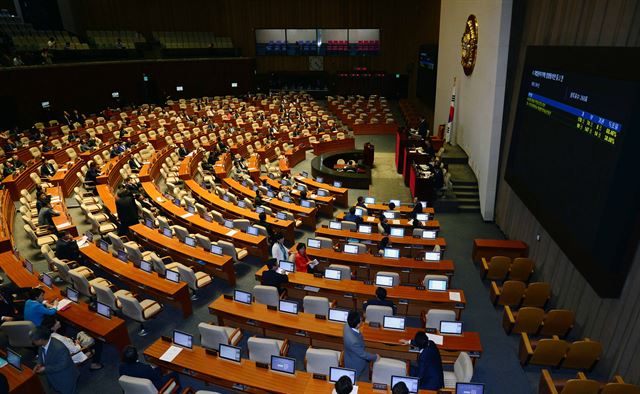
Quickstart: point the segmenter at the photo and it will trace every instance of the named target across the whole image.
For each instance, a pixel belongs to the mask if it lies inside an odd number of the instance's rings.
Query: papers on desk
[[[460,292],[454,291],[450,291],[449,293],[449,297],[451,301],[461,302],[461,296]]]
[[[158,196],[157,198],[156,196],[156,201],[160,202],[161,203],[165,201],[163,197]]]
[[[436,345],[442,346],[443,344],[443,338],[445,338],[441,335],[427,333],[426,336],[427,334],[428,339],[432,340]]]
[[[369,222],[373,222],[375,221],[375,217],[371,216],[370,216],[366,218],[366,221]]]
[[[51,199],[51,203],[56,203],[60,202],[60,197],[58,196],[52,196]]]
[[[182,218],[186,218],[190,217],[194,215],[193,213],[187,213],[180,216]]]
[[[78,248],[83,248],[89,245],[89,243],[86,237],[87,236],[83,236],[82,238],[76,241]]]
[[[355,385],[351,387],[353,388],[352,389],[350,393],[353,394],[357,394],[358,392],[358,387],[359,386]],[[332,391],[332,394],[337,394],[336,390],[334,388]]]
[[[56,226],[58,228],[62,228],[67,227],[71,225],[71,223],[67,221],[68,222],[64,222]]]
[[[320,289],[318,287],[308,286],[304,286],[304,289],[305,291],[316,292],[316,293],[319,292]]]
[[[160,355],[160,360],[167,362],[172,362],[183,349],[180,347],[175,346],[171,345],[165,352],[161,357]]]
[[[395,225],[399,225],[400,224],[400,220],[394,219],[395,220],[390,220],[391,224]]]
[[[70,300],[65,298],[58,302],[56,309],[58,311],[63,310],[69,306],[73,302]]]
[[[232,230],[228,231],[225,235],[230,237],[236,234],[237,232],[238,234],[238,230]]]
[[[258,169],[254,167],[253,167],[249,167],[248,170],[250,171],[254,171]]]

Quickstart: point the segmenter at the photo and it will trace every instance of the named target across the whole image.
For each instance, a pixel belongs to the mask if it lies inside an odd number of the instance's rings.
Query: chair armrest
[[[337,365],[341,366],[344,366],[344,351],[341,351],[340,353],[339,360],[339,364]]]
[[[548,370],[543,368],[541,375],[539,383],[539,394],[558,394],[555,384]]]
[[[511,332],[515,324],[515,318],[510,308],[507,304],[504,308],[503,317],[503,329],[504,327],[506,333],[511,335]]]
[[[613,378],[613,382],[616,383],[624,384],[625,383],[623,379],[620,375],[616,374]]]
[[[501,289],[500,289],[495,281],[491,281],[490,292],[490,298],[494,306],[498,303],[501,293]]]
[[[330,300],[329,307],[331,308],[335,308],[337,304],[337,300]]]
[[[533,354],[533,349],[531,343],[527,334],[525,333],[521,333],[521,339],[519,348],[519,356],[520,362],[523,366],[527,365]]]
[[[481,277],[484,279],[486,276],[488,272],[489,268],[487,260],[484,258],[482,258],[481,267]]]
[[[180,393],[183,394],[194,394],[195,392],[191,387],[187,387]]]
[[[289,340],[287,339],[285,339],[283,343],[282,347],[280,351],[280,355],[282,356],[286,356],[288,354],[289,346]]]
[[[160,394],[172,394],[177,392],[179,386],[177,382],[176,382],[174,378],[170,378],[165,384],[158,392]],[[174,388],[173,389],[169,391],[169,387],[173,384],[174,384]]]
[[[421,313],[420,318],[422,323],[422,327],[426,327],[426,312],[424,309]],[[366,314],[366,310],[365,308],[365,312]]]
[[[241,328],[235,328],[233,332],[229,336],[229,344],[234,346],[242,339],[243,335],[241,330],[239,329]]]
[[[576,376],[578,378],[576,379],[583,380],[587,380],[587,377],[585,373],[581,371],[579,372],[578,372]]]
[[[143,311],[148,309],[152,307],[152,306],[159,305],[157,301],[154,300],[153,303],[152,303],[147,306],[141,309],[143,310]]]

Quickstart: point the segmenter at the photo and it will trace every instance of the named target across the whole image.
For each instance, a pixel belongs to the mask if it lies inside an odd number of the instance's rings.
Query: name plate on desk
[[[230,300],[233,300],[233,295],[225,294],[223,295],[224,299]]]
[[[307,332],[302,330],[297,330],[299,331],[296,331],[295,335],[305,337],[307,336]]]
[[[378,322],[369,322],[369,326],[373,328],[378,328],[380,327],[380,323]]]
[[[257,322],[256,321],[252,319],[249,319],[245,322],[248,324],[253,326],[257,326]]]
[[[373,383],[373,389],[376,390],[381,390],[386,391],[387,389],[387,384],[377,383]]]
[[[259,368],[267,369],[269,368],[269,364],[268,363],[256,362],[256,367]]]
[[[323,374],[318,374],[314,373],[313,375],[313,379],[321,380],[326,381],[327,376]]]
[[[405,299],[401,299],[398,301],[399,305],[408,305],[409,303],[409,301]]]
[[[213,349],[209,349],[205,348],[205,352],[207,355],[216,356],[218,355],[218,351]]]
[[[416,289],[419,290],[424,290],[426,289],[425,286],[417,286]]]
[[[279,309],[275,306],[271,305],[267,305],[267,309],[270,310],[276,311]]]

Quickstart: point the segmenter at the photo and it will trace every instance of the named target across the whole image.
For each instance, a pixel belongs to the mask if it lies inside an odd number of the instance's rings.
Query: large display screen
[[[256,29],[256,55],[323,56],[352,56],[377,55],[380,49],[380,29]]]
[[[509,184],[600,297],[619,297],[638,244],[640,232],[640,184],[638,176],[640,169],[640,84],[637,71],[637,49],[592,47],[528,47],[505,177]]]

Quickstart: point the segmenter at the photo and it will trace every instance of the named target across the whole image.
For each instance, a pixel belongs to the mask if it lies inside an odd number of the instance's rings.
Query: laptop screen
[[[247,292],[239,290],[234,290],[234,299],[235,301],[247,304],[251,304],[252,302],[252,294],[249,292]]]
[[[311,202],[307,200],[301,200],[301,206],[307,208],[311,208],[312,206]]]
[[[405,328],[405,318],[403,317],[389,316],[384,316],[383,319],[383,328],[388,329],[400,330],[404,330]]]
[[[303,185],[298,185],[296,188],[297,190],[301,192],[306,190],[306,187]]]
[[[282,357],[274,355],[271,355],[271,368],[273,371],[282,372],[290,374],[295,374],[295,358]]]
[[[234,223],[230,220],[225,220],[224,222],[224,226],[231,229],[234,227],[233,224]]]
[[[341,188],[342,186],[342,182],[336,181],[334,181],[333,184],[333,186],[337,188]]]
[[[220,344],[218,353],[220,358],[236,362],[240,362],[241,358],[241,348],[239,347],[232,346]]]
[[[187,236],[186,238],[185,236],[185,244],[192,247],[195,247],[196,243],[196,241],[194,237]]]
[[[456,394],[483,394],[484,392],[484,384],[478,383],[456,383]]]
[[[25,259],[24,261],[24,265],[27,270],[31,273],[33,274],[33,267],[32,263],[28,260]]]
[[[426,252],[424,257],[425,261],[439,261],[441,257],[441,253],[439,252]]]
[[[150,273],[152,269],[151,263],[147,262],[148,261],[141,260],[140,263],[140,268],[144,271],[148,273]]]
[[[375,284],[378,286],[389,287],[393,287],[394,277],[386,275],[382,275],[378,274],[377,276],[376,274],[376,279]]]
[[[414,394],[419,392],[419,378],[414,377],[410,377],[398,376],[393,375],[391,379],[391,388],[393,388],[397,383],[401,382],[405,383],[406,387],[407,387],[410,394]]]
[[[242,200],[240,202],[239,200],[237,205],[242,208],[245,208],[246,206],[246,202]]]
[[[166,279],[173,282],[177,283],[180,281],[180,277],[179,272],[167,269],[168,270],[165,270],[166,275]]]
[[[193,336],[184,332],[178,330],[174,330],[173,333],[173,343],[179,346],[184,347],[190,349],[192,349],[193,341]]]
[[[283,195],[282,200],[287,203],[290,203],[292,201],[291,197],[287,195]]]
[[[281,260],[280,262],[279,260],[279,267],[288,272],[295,272],[295,264],[292,262],[290,262],[285,260]]]
[[[400,250],[399,249],[391,248],[385,248],[383,253],[383,257],[388,258],[399,258],[399,254]]]
[[[128,256],[126,252],[122,250],[118,250],[117,252],[117,256],[120,261],[127,263],[128,261]]]
[[[164,227],[162,231],[163,231],[163,235],[165,235],[167,237],[171,238],[173,237],[172,230],[168,227]]]
[[[337,221],[330,221],[329,226],[330,229],[339,230],[343,229],[342,228],[342,223]]]
[[[355,211],[355,215],[358,216],[363,216],[364,212],[365,211],[361,208],[356,208]]]
[[[223,199],[225,202],[229,202],[230,200],[229,196],[225,194],[224,196],[223,194]]]
[[[435,239],[437,235],[437,231],[433,230],[423,230],[422,234],[422,238],[425,239]]]
[[[428,221],[429,219],[429,215],[425,213],[421,213],[416,215],[416,219],[419,221]]]
[[[338,381],[342,376],[346,376],[350,378],[352,384],[355,384],[356,370],[352,369],[334,367],[330,367],[329,381],[334,383]]]
[[[99,239],[99,244],[98,244],[101,250],[105,251],[103,252],[108,252],[109,246],[109,245],[106,241],[101,239],[100,241]]]
[[[459,321],[441,321],[440,323],[440,327],[439,332],[442,334],[451,334],[458,335],[462,334],[463,323]]]
[[[431,279],[429,280],[428,281],[428,287],[427,285],[428,290],[433,291],[446,291],[447,289],[447,281],[445,280],[435,279]]]
[[[313,239],[311,238],[307,240],[307,246],[310,248],[319,249],[321,246],[321,241],[317,239]]]
[[[260,207],[256,207],[255,211],[257,212],[255,213],[260,213],[264,212],[264,207],[258,206]]]
[[[190,205],[187,206],[187,211],[190,213],[195,213],[196,209],[194,206]]]
[[[285,179],[282,179],[281,181],[281,185],[286,186],[290,185],[289,184],[289,181]]]
[[[100,315],[107,318],[111,318],[111,310],[109,306],[100,302],[97,302],[97,305],[96,312]]]
[[[268,197],[272,198],[276,195],[271,191],[267,191],[267,193],[266,193]]]
[[[181,205],[181,200],[179,198],[175,198],[173,201],[174,205],[178,206],[179,208]]]
[[[326,270],[325,268],[325,277],[326,279],[341,280],[341,272],[340,270],[332,269],[327,268]]]
[[[331,309],[333,308],[329,309],[329,314],[328,319],[332,321],[346,323],[349,311],[340,309]]]
[[[390,236],[397,237],[403,237],[404,235],[404,229],[400,227],[392,227],[390,230]]]
[[[344,247],[344,251],[345,253],[354,254],[358,254],[358,245],[349,244],[345,244]]]
[[[372,226],[366,225],[359,225],[358,228],[358,232],[360,233],[371,234],[372,232]]]
[[[283,220],[287,220],[287,217],[285,213],[281,212],[280,212],[278,213],[277,213],[276,217],[278,218],[276,219]]]
[[[385,218],[390,219],[394,219],[395,217],[395,213],[390,211],[384,211],[383,214]]]
[[[85,235],[88,241],[91,242],[93,241],[93,233],[91,231],[87,231],[86,233],[85,231]]]
[[[213,218],[212,217],[209,213],[205,213],[203,217],[207,222],[212,222]]]
[[[401,201],[396,199],[391,199],[393,200],[389,200],[389,204],[393,203],[396,207],[399,207],[401,205]]]
[[[297,314],[298,312],[298,305],[296,302],[284,300],[279,300],[279,311],[293,314]]]
[[[150,219],[145,219],[145,225],[149,228],[153,229],[154,228],[154,224],[152,220]]]
[[[44,273],[42,275],[42,281],[47,287],[52,288],[53,284],[52,278],[48,275],[48,274]]]
[[[222,255],[223,254],[222,249],[220,246],[216,245],[211,245],[211,253],[218,255]]]
[[[304,171],[301,173],[302,177],[307,178],[309,176],[308,172]]]
[[[316,182],[321,183],[325,182],[323,181],[325,180],[321,177],[317,177],[316,180]]]
[[[329,196],[329,192],[326,190],[322,189],[318,189],[317,191],[317,195],[321,197],[324,197]]]
[[[364,201],[366,205],[367,204],[375,204],[375,198],[373,197],[365,197]]]
[[[21,355],[18,353],[9,348],[7,348],[7,361],[10,365],[18,370],[22,371],[21,362]]]
[[[252,226],[248,226],[250,227],[247,227],[247,233],[251,235],[257,236],[259,233],[257,228]]]
[[[67,287],[66,292],[66,297],[70,300],[77,303],[79,298],[79,294],[78,291],[77,291],[71,287]]]

